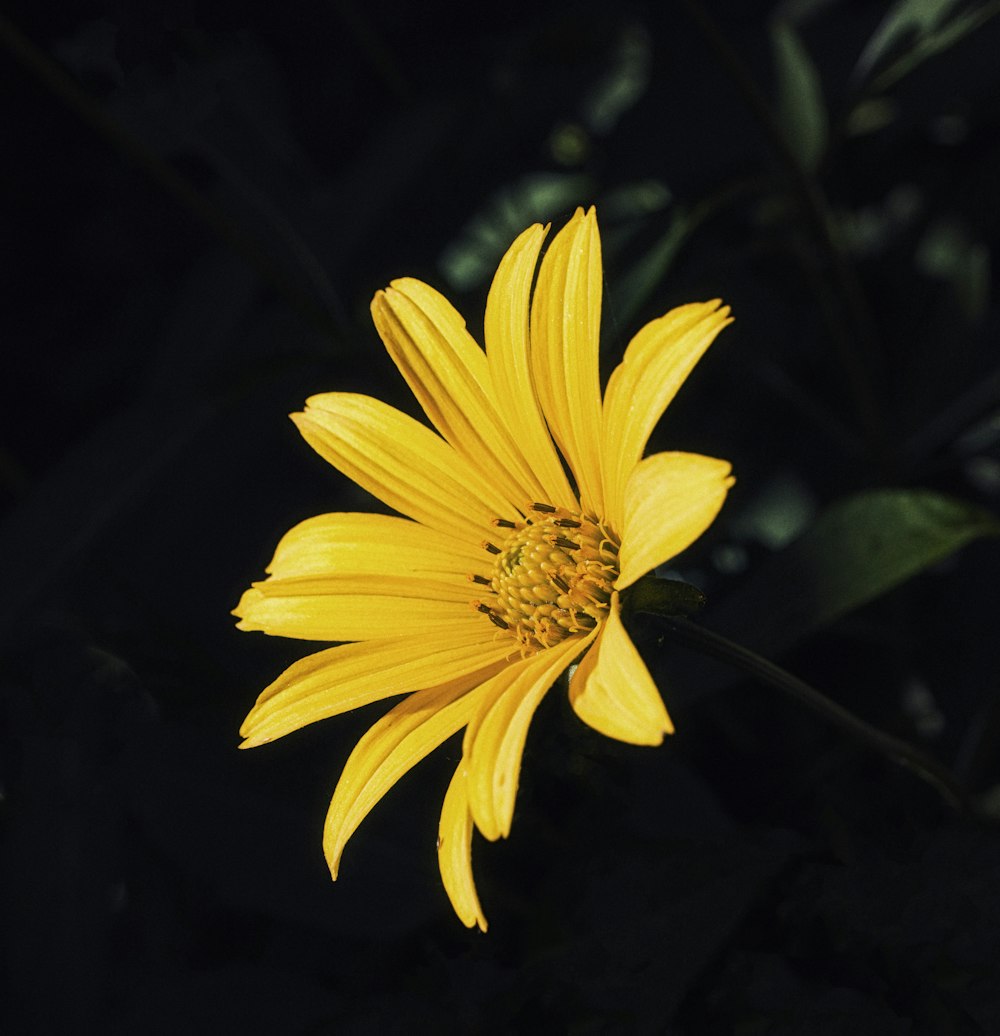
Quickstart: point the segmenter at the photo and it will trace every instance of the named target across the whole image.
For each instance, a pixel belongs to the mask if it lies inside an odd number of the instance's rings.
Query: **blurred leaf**
[[[972,241],[966,229],[954,220],[941,219],[930,226],[919,244],[915,258],[916,265],[924,274],[944,280],[950,284],[965,315],[972,321],[983,317],[989,305],[990,283],[990,251],[985,243]]]
[[[585,200],[592,187],[589,177],[574,173],[537,173],[528,175],[496,192],[485,205],[462,229],[458,237],[445,250],[439,261],[440,268],[451,286],[459,290],[468,290],[486,282],[495,270],[500,259],[515,237],[529,225],[537,221],[546,222],[574,204]]]
[[[683,207],[675,207],[668,229],[645,255],[641,257],[619,281],[615,291],[616,304],[615,309],[617,319],[623,327],[630,326],[635,316],[662,284],[694,222]]]
[[[859,58],[854,71],[855,79],[864,78],[886,53],[908,36],[915,36],[918,41],[928,35],[947,15],[951,8],[955,7],[956,0],[899,0],[885,16],[869,40]]]
[[[828,123],[819,74],[799,36],[789,24],[776,20],[771,26],[771,38],[776,71],[778,117],[786,137],[802,167],[808,170],[815,169],[821,158],[826,144]]]
[[[632,23],[623,29],[613,54],[613,66],[583,102],[584,120],[593,132],[602,135],[611,131],[625,112],[635,104],[646,90],[652,66],[652,43],[647,31],[640,23]]]
[[[740,639],[756,650],[774,652],[786,649],[801,638],[882,595],[977,538],[1000,536],[1000,519],[984,509],[926,489],[881,489],[863,492],[830,506],[801,538],[763,564],[757,574],[746,581],[713,615],[710,624],[727,631],[739,629]]]
[[[992,0],[949,17],[957,0],[900,0],[881,23],[861,54],[853,74],[855,81],[860,81],[869,75],[873,68],[908,37],[913,37],[910,47],[899,55],[869,86],[874,93],[883,91],[912,71],[929,58],[951,47],[1000,12],[1000,0]]]

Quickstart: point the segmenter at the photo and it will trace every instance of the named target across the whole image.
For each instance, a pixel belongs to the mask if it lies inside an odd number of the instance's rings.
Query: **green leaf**
[[[828,118],[823,99],[820,77],[816,68],[797,33],[788,23],[778,20],[771,24],[771,37],[776,71],[778,118],[785,135],[802,167],[809,171],[815,170],[821,159],[826,145],[828,130]]]
[[[885,17],[861,54],[853,73],[856,83],[868,77],[876,66],[887,61],[893,54],[897,55],[867,87],[873,93],[883,92],[932,57],[948,49],[973,32],[1000,12],[1000,0],[993,0],[955,12],[956,0],[900,0]],[[909,43],[904,49],[902,45],[905,40]]]
[[[882,489],[863,492],[830,506],[804,534],[765,564],[707,620],[709,625],[764,653],[780,652],[802,638],[885,593],[978,538],[1000,536],[1000,519],[986,510],[936,492],[919,489]]]

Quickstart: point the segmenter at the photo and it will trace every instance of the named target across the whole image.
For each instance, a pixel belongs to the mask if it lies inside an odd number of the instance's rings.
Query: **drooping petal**
[[[447,683],[411,694],[382,717],[359,741],[349,757],[336,787],[327,816],[324,831],[324,850],[332,875],[336,879],[341,855],[348,840],[370,811],[402,776],[466,724],[483,701],[483,685],[504,662]]]
[[[622,361],[609,378],[605,393],[603,414],[605,515],[613,527],[621,529],[627,478],[644,453],[650,434],[683,382],[722,328],[731,322],[729,306],[720,308],[719,300],[678,307],[643,327],[629,344]]]
[[[464,756],[450,782],[445,796],[439,825],[438,844],[438,859],[443,885],[457,915],[468,928],[477,925],[484,933],[488,926],[478,899],[471,866],[471,844],[473,832],[473,823],[468,803],[466,777],[467,767]]]
[[[243,595],[235,612],[242,618],[237,628],[299,639],[326,641],[356,641],[412,634],[432,634],[468,617],[471,593],[469,581],[454,576],[450,582],[403,576],[350,576],[326,575],[270,579],[255,583]]]
[[[291,416],[310,445],[339,470],[394,509],[438,531],[458,537],[469,544],[479,541],[492,518],[513,513],[518,505],[504,497],[489,480],[432,431],[396,409],[371,397],[342,393],[331,393],[310,397],[305,413]]]
[[[579,664],[570,683],[570,701],[578,716],[597,731],[609,737],[638,745],[660,745],[665,733],[673,733],[674,728],[658,690],[621,621],[618,593],[613,593],[610,612],[594,644]]]
[[[523,752],[529,726],[539,704],[557,677],[592,640],[596,634],[591,632],[584,638],[572,638],[511,665],[493,677],[486,689],[482,710],[470,724],[463,747],[463,754],[468,760],[468,797],[477,828],[491,841],[508,835],[512,820]]]
[[[542,260],[531,308],[531,354],[535,386],[551,431],[576,480],[584,509],[600,514],[604,512],[601,473],[601,431],[602,411],[599,374],[599,338],[603,284],[600,239],[594,210],[580,210],[554,238]]]
[[[701,455],[678,452],[663,452],[645,458],[635,466],[626,486],[619,577],[615,585],[617,589],[624,590],[643,575],[681,552],[703,534],[719,512],[729,488],[734,482],[729,462]]]
[[[579,504],[569,484],[540,409],[531,368],[529,340],[530,295],[539,253],[547,229],[537,224],[520,234],[501,261],[494,277],[487,301],[484,326],[487,355],[496,403],[541,484],[542,492],[536,499],[574,511],[579,511]]]
[[[477,572],[488,573],[491,567],[490,558],[482,549],[413,521],[393,516],[364,513],[331,513],[308,518],[296,525],[280,539],[267,572],[275,578],[334,574],[344,576],[381,575],[441,579]]]
[[[494,405],[486,356],[467,331],[463,319],[445,298],[420,280],[400,279],[374,297],[371,307],[374,322],[389,353],[433,425],[454,448],[479,470],[486,470],[508,498],[523,505],[538,498],[543,488]]]
[[[408,635],[336,646],[300,659],[263,691],[241,728],[245,748],[261,745],[309,724],[385,698],[452,681],[507,658],[515,648],[510,638],[494,638],[492,628],[481,615],[472,613],[434,634]]]

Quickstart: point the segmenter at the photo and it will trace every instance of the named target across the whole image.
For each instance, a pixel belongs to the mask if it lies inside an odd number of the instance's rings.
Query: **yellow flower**
[[[577,716],[603,734],[636,744],[657,744],[674,729],[661,698],[620,619],[619,593],[696,540],[713,521],[732,482],[729,462],[694,454],[667,451],[642,458],[650,433],[692,368],[730,317],[717,300],[678,307],[638,331],[601,396],[598,361],[602,292],[600,239],[594,210],[577,213],[549,245],[533,282],[547,228],[534,225],[520,235],[500,263],[487,300],[484,353],[447,300],[425,283],[403,278],[375,296],[371,308],[378,333],[437,432],[374,398],[342,392],[314,396],[293,420],[319,455],[403,516],[338,512],[307,519],[282,537],[264,582],[255,583],[238,604],[239,628],[339,644],[296,662],[261,694],[242,727],[243,747],[258,746],[314,722],[393,696],[406,695],[356,744],[334,792],[324,829],[324,850],[334,879],[345,843],[374,805],[406,771],[464,727],[462,757],[444,797],[437,844],[444,888],[463,923],[487,929],[470,868],[473,826],[492,841],[509,833],[528,726],[548,687],[575,662],[568,693]]]

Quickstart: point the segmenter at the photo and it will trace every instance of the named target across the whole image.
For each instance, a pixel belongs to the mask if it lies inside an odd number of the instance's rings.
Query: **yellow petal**
[[[622,362],[611,375],[606,388],[603,411],[605,515],[614,528],[621,530],[626,482],[635,464],[641,459],[652,430],[688,375],[722,328],[731,322],[729,307],[720,307],[719,300],[678,307],[643,327],[628,345]]]
[[[470,597],[474,596],[468,580],[454,576],[449,584],[420,577],[352,576],[303,576],[257,582],[245,592],[235,612],[242,617],[237,627],[243,630],[259,630],[272,635],[319,641],[352,641],[419,633],[430,634],[447,628],[451,623],[468,617]]]
[[[445,298],[421,281],[402,278],[374,297],[371,307],[374,322],[389,353],[433,425],[452,446],[478,469],[487,471],[509,500],[522,504],[539,498],[543,489],[493,403],[487,358],[466,329],[464,321]]]
[[[337,646],[300,659],[263,691],[242,726],[243,747],[255,747],[314,722],[358,708],[375,701],[454,680],[507,658],[516,647],[508,636],[494,636],[495,631],[482,615],[472,613],[434,634],[409,635]]]
[[[481,711],[469,726],[462,752],[468,760],[468,798],[477,827],[490,840],[508,836],[511,826],[523,752],[529,726],[539,704],[557,677],[594,638],[595,632],[584,638],[573,638],[507,667],[489,682]]]
[[[615,587],[622,591],[645,574],[678,554],[696,540],[711,524],[721,508],[728,490],[735,480],[731,475],[731,465],[725,461],[691,453],[665,452],[647,457],[636,465],[627,483],[620,555],[620,573]]]
[[[664,733],[673,733],[673,726],[656,686],[621,621],[618,593],[613,593],[609,617],[602,626],[596,642],[577,667],[570,684],[570,701],[577,715],[590,726],[609,737],[638,745],[658,745],[662,743]]]
[[[470,928],[476,925],[485,933],[488,926],[478,899],[471,866],[471,845],[473,825],[468,803],[466,781],[466,763],[464,757],[450,782],[444,801],[439,825],[438,846],[438,859],[443,885],[454,909],[461,921]]]
[[[580,209],[553,240],[542,261],[531,307],[531,351],[535,385],[548,424],[575,477],[584,509],[604,514],[601,474],[601,429],[602,411],[599,374],[599,338],[602,296],[602,271],[600,237],[593,208],[586,215]]]
[[[453,535],[471,544],[481,540],[492,518],[512,514],[518,506],[504,498],[488,480],[488,474],[477,471],[434,432],[396,409],[371,397],[331,392],[309,398],[306,413],[291,415],[305,438],[326,460],[389,506],[438,531]]]
[[[282,537],[267,571],[274,577],[283,578],[310,575],[398,575],[408,577],[425,576],[438,579],[478,572],[486,576],[492,569],[491,556],[478,547],[409,520],[393,516],[363,513],[331,513],[309,518],[295,526]]]
[[[496,402],[542,486],[542,492],[536,499],[575,511],[579,510],[579,504],[569,484],[540,410],[530,364],[529,335],[530,294],[539,252],[547,229],[536,224],[520,234],[501,261],[493,280],[487,302],[485,317],[485,336],[488,361]]]
[[[411,694],[386,714],[362,737],[349,757],[336,787],[327,816],[324,831],[324,849],[333,877],[337,877],[340,858],[347,841],[375,805],[403,775],[465,725],[483,700],[482,686],[503,662],[448,683]]]

